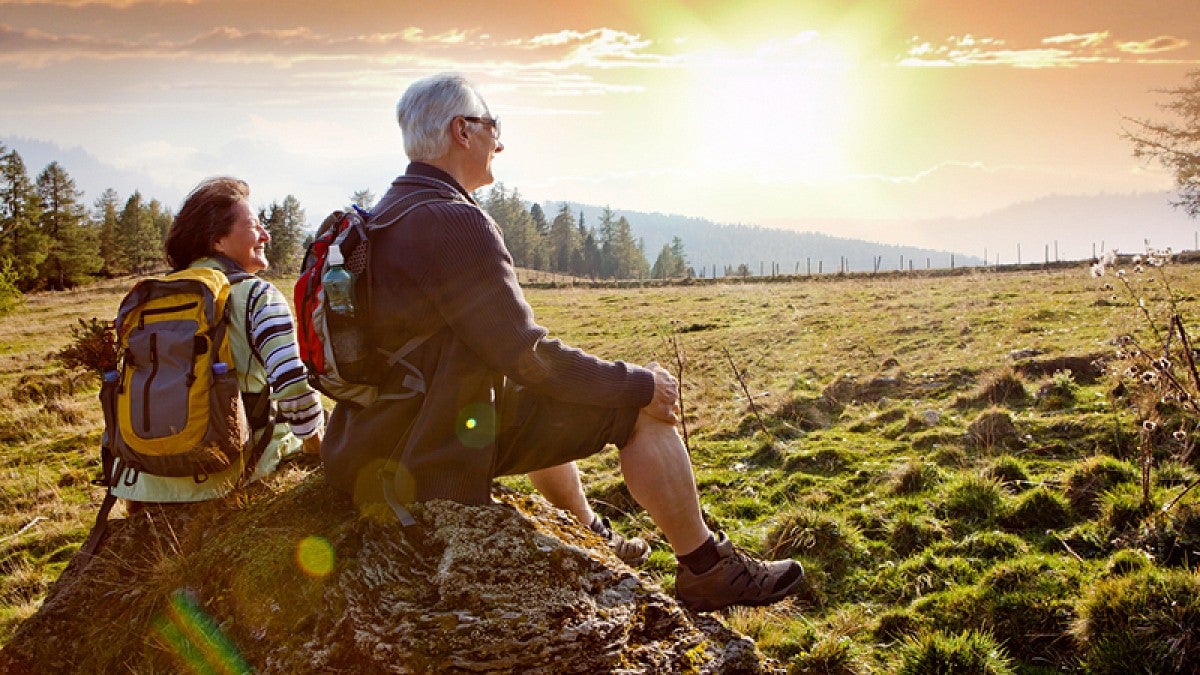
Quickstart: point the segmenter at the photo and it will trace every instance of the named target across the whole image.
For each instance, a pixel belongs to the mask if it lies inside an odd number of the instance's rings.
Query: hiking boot
[[[608,518],[598,519],[589,527],[603,538],[607,540],[609,548],[625,563],[633,567],[639,566],[646,562],[650,554],[650,547],[644,540],[639,537],[626,538],[612,528],[611,523]]]
[[[716,543],[720,560],[709,570],[701,574],[692,573],[685,565],[678,565],[676,576],[676,599],[691,611],[713,611],[736,605],[759,606],[774,603],[793,593],[803,580],[804,572],[799,562],[793,560],[761,561],[735,548],[722,531]]]

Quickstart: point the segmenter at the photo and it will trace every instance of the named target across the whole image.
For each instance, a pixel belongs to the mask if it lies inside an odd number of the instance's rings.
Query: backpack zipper
[[[155,377],[158,368],[157,341],[157,332],[150,335],[150,354],[151,368],[150,373],[144,384],[144,391],[142,399],[143,407],[143,429],[144,433],[150,433],[150,403],[151,385]]]
[[[145,328],[145,316],[152,315],[163,314],[187,310],[198,306],[198,301],[192,301],[184,304],[165,307],[144,309],[139,317],[139,328]]]

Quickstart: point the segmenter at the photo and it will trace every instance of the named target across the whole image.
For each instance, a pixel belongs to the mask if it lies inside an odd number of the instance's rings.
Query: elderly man
[[[689,457],[676,430],[679,383],[656,363],[643,367],[600,359],[547,337],[547,330],[535,323],[497,226],[471,199],[471,192],[493,182],[492,161],[501,150],[500,123],[471,84],[458,74],[443,74],[416,81],[403,95],[396,108],[410,164],[374,209],[373,225],[388,223],[373,233],[367,296],[375,341],[386,351],[400,350],[416,336],[429,336],[406,356],[404,367],[392,366],[385,376],[379,400],[362,408],[340,403],[335,409],[321,450],[329,478],[360,501],[378,499],[378,471],[385,465],[397,476],[388,488],[400,502],[445,498],[471,504],[491,503],[490,486],[495,476],[527,473],[535,487],[550,501],[609,537],[619,555],[636,563],[644,560],[648,547],[640,540],[625,540],[610,531],[588,505],[574,460],[597,453],[610,443],[618,447],[622,474],[632,495],[662,531],[677,557],[676,595],[684,605],[698,612],[736,605],[762,605],[778,601],[797,589],[804,572],[796,561],[762,562],[734,548],[724,534],[714,535],[703,522]],[[423,395],[410,395],[414,370],[423,381]],[[422,201],[429,194],[441,195],[438,201]]]

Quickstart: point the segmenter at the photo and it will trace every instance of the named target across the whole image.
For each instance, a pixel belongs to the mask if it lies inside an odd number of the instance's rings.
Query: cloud
[[[197,4],[200,0],[0,0],[0,5],[41,6],[84,7],[82,6],[98,5],[122,9],[137,5],[148,4],[157,4],[161,5],[174,4]]]
[[[1157,53],[1181,49],[1189,45],[1189,40],[1172,36],[1159,36],[1140,42],[1122,42],[1117,44],[1117,50],[1132,54],[1144,54]]]
[[[1084,47],[1095,47],[1100,45],[1110,36],[1108,31],[1079,34],[1072,33],[1044,38],[1042,41],[1045,44],[1054,44],[1077,45]]]
[[[1181,49],[1189,44],[1186,40],[1169,36],[1162,36],[1139,42],[1119,42],[1111,44],[1109,30],[1086,33],[1066,33],[1042,38],[1038,44],[1025,47],[1009,44],[1006,40],[994,38],[980,38],[970,35],[949,37],[940,43],[931,42],[916,36],[911,38],[908,50],[898,60],[898,65],[905,67],[940,67],[1007,66],[1019,68],[1073,68],[1085,64],[1110,63],[1156,63],[1156,61],[1128,57],[1138,55]],[[1200,59],[1174,61],[1200,63]]]
[[[18,29],[0,23],[0,62],[27,68],[41,68],[58,63],[85,60],[197,59],[225,63],[263,63],[283,68],[309,62],[349,62],[394,66],[403,63],[420,70],[454,69],[488,73],[559,72],[593,69],[662,67],[680,64],[679,58],[655,52],[652,41],[632,33],[605,28],[582,31],[563,31],[514,40],[497,40],[477,29],[455,29],[432,34],[414,26],[398,31],[344,37],[323,34],[306,27],[249,31],[229,26],[219,26],[182,40],[104,38],[79,34],[56,34],[36,29]],[[613,90],[584,77],[562,82],[563,91],[574,95]]]

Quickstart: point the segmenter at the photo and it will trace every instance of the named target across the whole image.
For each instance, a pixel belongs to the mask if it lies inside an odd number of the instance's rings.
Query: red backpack
[[[297,317],[298,347],[312,386],[336,401],[369,406],[378,396],[379,379],[389,370],[378,365],[392,363],[408,369],[412,377],[404,378],[412,396],[424,393],[424,376],[403,358],[427,339],[429,335],[416,336],[394,352],[385,352],[375,347],[370,338],[369,302],[358,301],[353,319],[338,316],[334,321],[322,288],[322,279],[329,267],[329,251],[332,246],[338,246],[343,254],[345,267],[354,277],[358,298],[366,298],[362,291],[368,289],[371,233],[399,221],[419,207],[435,202],[466,201],[452,186],[434,179],[410,176],[400,179],[421,187],[383,212],[372,214],[355,205],[333,212],[327,216],[305,254],[301,275],[294,286],[294,300]],[[365,349],[379,352],[379,358],[353,362],[338,358],[334,345],[344,343],[347,333],[356,331],[354,340],[366,343]]]

